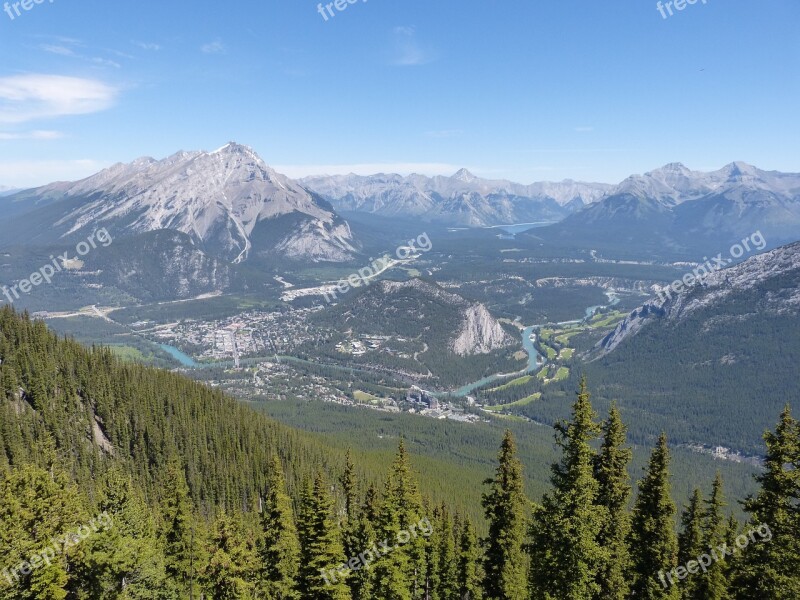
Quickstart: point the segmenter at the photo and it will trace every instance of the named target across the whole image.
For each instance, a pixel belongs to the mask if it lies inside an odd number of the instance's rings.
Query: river
[[[528,355],[528,362],[526,368],[514,373],[498,374],[488,376],[449,392],[436,393],[437,397],[449,395],[459,397],[465,397],[477,389],[496,381],[513,377],[517,377],[536,372],[546,364],[545,358],[540,355],[531,339],[533,332],[544,324],[525,327],[521,333],[522,346]],[[231,361],[223,361],[212,363],[198,363],[189,356],[175,347],[165,344],[159,344],[160,348],[167,352],[184,367],[189,368],[227,368],[233,366]],[[616,305],[620,300],[614,289],[605,292],[609,300],[609,304],[592,306],[588,307],[585,312],[585,319],[589,319],[600,309]],[[279,357],[283,360],[331,368],[351,372],[372,372],[362,369],[317,363],[293,357]],[[241,364],[252,364],[276,357],[259,357],[261,358],[242,359]],[[580,323],[580,320],[564,322],[558,324]]]

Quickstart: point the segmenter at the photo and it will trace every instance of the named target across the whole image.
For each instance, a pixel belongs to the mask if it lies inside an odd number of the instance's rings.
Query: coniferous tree
[[[273,456],[267,480],[267,488],[261,512],[261,525],[263,536],[258,549],[259,571],[259,588],[269,600],[296,600],[299,596],[297,585],[298,562],[300,555],[300,547],[291,500],[287,494],[284,474],[281,462],[277,456]]]
[[[453,536],[453,524],[446,505],[442,504],[439,510],[439,518],[437,522],[436,539],[438,546],[436,554],[437,563],[436,568],[437,573],[436,584],[433,590],[432,600],[458,600],[458,565],[456,556],[455,543]]]
[[[608,565],[607,550],[599,545],[602,523],[608,519],[608,509],[598,504],[599,485],[593,471],[597,459],[591,443],[600,434],[584,379],[581,384],[570,423],[558,423],[556,440],[563,453],[561,461],[553,465],[551,479],[553,490],[544,496],[541,505],[535,506],[530,529],[531,542],[529,547],[531,556],[530,585],[532,598],[568,600],[591,600],[600,594],[598,576],[602,567]]]
[[[351,590],[353,600],[370,600],[374,598],[373,591],[374,562],[378,557],[374,556],[377,545],[374,525],[378,522],[380,511],[379,495],[377,490],[372,484],[367,491],[366,497],[359,515],[352,544],[354,548],[358,548],[358,556],[364,555],[368,564],[359,564],[357,569],[352,572],[347,580]],[[347,555],[352,557],[357,555],[352,553]]]
[[[87,520],[86,513],[82,510],[77,490],[67,482],[64,473],[53,465],[50,472],[32,465],[25,465],[6,474],[0,473],[0,554],[2,561],[0,568],[0,599],[5,600],[64,600],[68,594],[70,567],[75,565],[76,548],[71,543],[57,541],[68,535],[74,535],[77,527]],[[51,546],[52,558],[31,569],[29,559]]]
[[[605,515],[598,538],[599,544],[605,551],[603,563],[599,569],[598,582],[600,589],[600,598],[607,600],[625,600],[629,594],[630,558],[627,544],[630,531],[630,516],[628,511],[631,489],[628,467],[632,457],[632,451],[626,444],[626,429],[617,406],[612,405],[609,416],[603,426],[603,442],[595,465],[595,476],[598,482],[597,504],[605,509]]]
[[[703,543],[709,553],[711,549],[717,549],[718,554],[722,554],[718,549],[726,544],[727,524],[724,512],[725,503],[723,489],[723,483],[721,475],[717,473],[715,479],[711,496],[706,503],[703,519]],[[720,557],[720,560],[713,561],[704,573],[688,576],[691,578],[697,576],[699,597],[705,600],[725,600],[729,598],[726,574],[727,568],[727,558]],[[695,561],[698,557],[692,557]]]
[[[351,600],[350,590],[346,582],[347,577],[346,560],[338,528],[333,515],[333,501],[330,490],[321,471],[318,471],[311,490],[305,489],[302,500],[304,505],[300,512],[303,526],[299,527],[302,559],[299,571],[299,588],[303,598],[319,600]]]
[[[207,590],[213,600],[250,600],[254,597],[256,574],[256,555],[254,547],[244,536],[240,524],[237,519],[223,512],[217,520],[211,540],[210,557],[204,575]]]
[[[522,600],[527,598],[526,571],[526,558],[523,549],[525,534],[525,506],[527,501],[525,497],[523,479],[523,467],[517,456],[516,445],[511,431],[506,431],[498,457],[499,465],[496,470],[495,477],[484,482],[490,486],[490,490],[483,494],[482,503],[489,526],[489,532],[484,544],[485,548],[484,561],[484,581],[485,599],[490,600]]]
[[[426,559],[426,541],[424,537],[410,534],[412,528],[417,529],[423,518],[422,500],[411,467],[404,441],[400,441],[398,452],[385,485],[385,491],[377,531],[377,539],[392,546],[392,551],[385,553],[375,564],[374,592],[376,596],[388,600],[415,600],[425,596],[427,570]]]
[[[724,572],[728,585],[729,598],[735,598],[734,589],[734,577],[738,570],[740,556],[737,552],[735,555],[729,556],[725,562],[725,567]],[[739,524],[735,516],[730,515],[726,524],[725,539],[726,546],[731,549],[736,547],[736,542],[739,532]]]
[[[483,600],[480,568],[480,550],[474,526],[469,518],[465,518],[460,537],[458,552],[458,599],[463,600]]]
[[[681,519],[681,530],[678,540],[678,563],[685,566],[692,560],[696,560],[708,550],[704,545],[703,500],[700,489],[695,489],[688,505],[683,511]],[[699,594],[700,576],[694,576],[683,582],[681,586],[681,600],[703,600]]]
[[[440,564],[439,558],[441,529],[441,522],[440,507],[435,507],[432,512],[432,516],[433,532],[428,541],[426,559],[427,571],[426,575],[424,596],[425,600],[437,600],[437,594],[440,582],[440,574],[439,570]]]
[[[119,467],[115,466],[102,478],[99,502],[102,535],[94,535],[86,542],[89,548],[87,561],[76,570],[76,578],[79,582],[79,596],[87,599],[108,600],[115,599],[138,600],[156,600],[168,597],[164,557],[159,546],[149,508],[144,499],[134,486],[130,477],[125,475]]]
[[[662,433],[656,447],[652,453],[644,480],[639,482],[639,492],[633,512],[630,548],[633,569],[632,594],[637,600],[678,600],[680,596],[680,582],[675,577],[671,584],[667,575],[678,566],[678,548],[674,521],[676,509],[671,493],[669,466],[670,458],[666,435]]]
[[[202,538],[195,517],[183,468],[178,460],[172,459],[167,467],[165,481],[165,490],[163,502],[163,541],[166,571],[171,583],[178,593],[187,597],[191,595],[199,598],[198,571],[201,566],[197,550]]]
[[[342,487],[342,491],[344,496],[345,510],[345,517],[348,522],[352,522],[355,520],[358,503],[357,492],[357,479],[355,473],[355,467],[352,461],[351,449],[348,449],[345,458],[345,469],[340,479],[340,483]]]
[[[750,539],[740,558],[732,587],[737,599],[766,598],[773,600],[786,600],[800,598],[800,513],[798,506],[800,502],[800,423],[792,417],[788,404],[782,413],[775,432],[767,432],[764,436],[767,449],[764,472],[755,476],[761,488],[759,492],[744,503],[745,510],[751,515],[747,528],[751,532]]]

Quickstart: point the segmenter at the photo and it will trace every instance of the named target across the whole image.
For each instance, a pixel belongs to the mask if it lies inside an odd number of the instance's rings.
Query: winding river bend
[[[465,397],[475,390],[493,382],[515,376],[520,376],[536,372],[547,364],[546,359],[537,350],[531,338],[532,333],[547,323],[543,323],[523,328],[522,333],[522,343],[525,350],[528,354],[528,364],[527,368],[515,373],[505,374],[497,374],[486,377],[447,393],[439,394],[459,397]],[[620,301],[618,294],[613,290],[607,290],[605,293],[609,301],[608,304],[590,306],[586,310],[582,319],[557,323],[557,325],[577,324],[592,318],[599,310],[617,305]]]

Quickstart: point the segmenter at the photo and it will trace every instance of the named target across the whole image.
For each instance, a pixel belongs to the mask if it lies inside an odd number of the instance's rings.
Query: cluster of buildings
[[[306,308],[283,312],[251,311],[218,321],[187,320],[175,323],[156,325],[148,321],[136,322],[130,326],[139,333],[163,343],[184,349],[197,360],[233,361],[237,367],[241,357],[265,357],[288,353],[295,347],[307,341],[315,339],[315,335],[307,323],[307,313],[319,310],[318,308]]]

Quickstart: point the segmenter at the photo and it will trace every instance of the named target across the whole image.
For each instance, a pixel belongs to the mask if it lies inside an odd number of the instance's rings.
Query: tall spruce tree
[[[424,517],[422,501],[403,440],[401,440],[396,458],[391,468],[386,484],[377,530],[377,540],[382,540],[393,548],[390,552],[386,552],[375,564],[374,593],[376,598],[384,598],[388,600],[414,600],[425,597],[427,571],[426,558],[426,539],[420,535],[407,538],[412,527],[417,527]]]
[[[756,476],[760,489],[756,496],[749,498],[743,506],[750,515],[750,520],[746,528],[753,533],[737,564],[737,570],[732,587],[738,600],[754,598],[768,598],[772,600],[786,600],[800,598],[800,505],[800,423],[792,417],[789,405],[783,411],[775,432],[767,432],[764,436],[767,449],[764,472]]]
[[[263,503],[261,515],[262,540],[258,549],[259,567],[259,589],[270,600],[296,600],[299,596],[297,585],[298,562],[300,555],[300,548],[291,501],[286,490],[286,483],[281,461],[277,456],[273,456],[268,474],[266,494]]]
[[[628,466],[632,457],[632,451],[626,444],[626,428],[616,405],[612,405],[609,415],[603,426],[603,442],[595,466],[595,476],[598,482],[597,504],[605,509],[605,516],[598,537],[599,544],[605,551],[604,560],[599,570],[598,581],[602,600],[624,600],[629,596],[630,556],[628,549],[628,538],[630,531],[630,515],[628,511],[628,504],[631,494],[631,487]]]
[[[442,504],[439,510],[439,518],[437,522],[437,532],[436,541],[438,545],[436,556],[437,561],[436,568],[438,576],[430,600],[458,600],[458,566],[453,535],[453,523],[446,505]]]
[[[209,550],[210,558],[204,572],[205,587],[213,600],[250,600],[256,597],[256,555],[254,546],[243,534],[241,525],[236,518],[223,512],[215,523]]]
[[[193,596],[199,599],[200,589],[198,582],[198,571],[201,565],[198,549],[201,544],[201,533],[195,518],[193,505],[189,495],[189,490],[182,465],[177,459],[171,459],[166,469],[164,498],[162,502],[163,534],[163,544],[165,551],[166,571],[170,581],[179,594],[186,597]]]
[[[717,472],[714,483],[711,496],[705,503],[705,510],[703,516],[703,544],[708,549],[719,549],[723,544],[727,544],[727,521],[724,513],[725,503],[723,488],[723,482],[721,474]],[[718,561],[713,561],[706,571],[700,574],[688,576],[699,578],[698,589],[699,597],[705,600],[728,600],[729,596],[726,573],[728,567],[726,557]]]
[[[523,547],[525,537],[526,501],[523,479],[523,467],[517,456],[516,444],[511,431],[506,431],[498,456],[499,465],[496,470],[495,477],[484,482],[490,486],[490,490],[483,494],[482,503],[489,526],[488,536],[484,542],[484,590],[486,600],[522,600],[528,597],[526,581],[526,558]]]
[[[666,435],[662,433],[651,456],[645,477],[639,484],[639,492],[633,512],[630,548],[633,568],[632,589],[632,596],[638,600],[679,600],[680,596],[679,580],[670,585],[667,575],[678,566],[678,547],[675,529],[675,517],[676,509],[671,493],[669,466],[670,458]]]
[[[480,558],[480,550],[474,525],[468,517],[466,517],[461,530],[458,551],[458,599],[463,600],[483,600]]]
[[[367,490],[366,496],[359,515],[352,544],[354,548],[358,548],[357,554],[360,558],[363,554],[367,564],[360,564],[358,569],[351,573],[347,581],[350,586],[353,600],[371,600],[375,597],[373,593],[374,571],[374,562],[376,558],[377,542],[374,524],[378,523],[380,512],[379,494],[373,484]],[[356,553],[349,553],[349,557],[355,557]]]
[[[563,453],[562,460],[552,466],[551,482],[553,490],[544,495],[541,505],[534,507],[530,531],[531,540],[529,550],[531,555],[530,586],[532,598],[551,600],[589,600],[599,596],[601,590],[598,578],[601,568],[609,563],[607,549],[601,547],[599,540],[603,524],[608,518],[607,508],[598,504],[599,484],[593,472],[597,458],[591,444],[600,432],[584,378],[572,410],[572,421],[556,424],[556,440]]]
[[[159,547],[149,507],[129,476],[125,475],[120,467],[114,466],[102,477],[99,498],[99,509],[103,514],[97,517],[98,533],[87,540],[88,556],[86,562],[77,569],[75,579],[80,583],[75,595],[87,599],[98,599],[153,600],[166,598],[167,581],[163,554]]]
[[[339,529],[334,519],[333,510],[334,502],[322,471],[317,472],[310,495],[307,490],[302,499],[304,506],[300,512],[302,524],[299,528],[302,560],[299,571],[299,586],[303,599],[326,600],[351,600],[351,594],[346,582],[348,574],[345,565],[346,559],[341,541]]]
[[[681,529],[678,540],[678,563],[685,566],[692,560],[696,560],[707,551],[704,540],[703,503],[702,493],[699,489],[695,489],[688,504],[683,511],[681,519]],[[703,600],[699,594],[700,578],[698,574],[684,581],[681,585],[681,600]]]
[[[362,523],[359,517],[357,488],[358,482],[355,472],[355,467],[353,463],[351,450],[347,449],[345,460],[345,468],[339,480],[344,501],[344,515],[341,523],[342,539],[345,556],[350,557],[358,556],[367,547],[362,537]],[[354,599],[360,598],[364,587],[364,575],[359,576],[358,571],[354,571],[346,580]]]
[[[59,544],[58,553],[53,549],[54,559],[42,564],[31,570],[29,558],[52,546],[54,540],[74,533],[79,525],[86,522],[87,516],[80,505],[80,498],[74,486],[68,483],[65,474],[55,466],[48,471],[32,465],[25,465],[8,473],[0,473],[0,554],[2,561],[0,568],[0,600],[62,600],[67,599],[71,568],[75,566],[75,549],[65,542]]]

